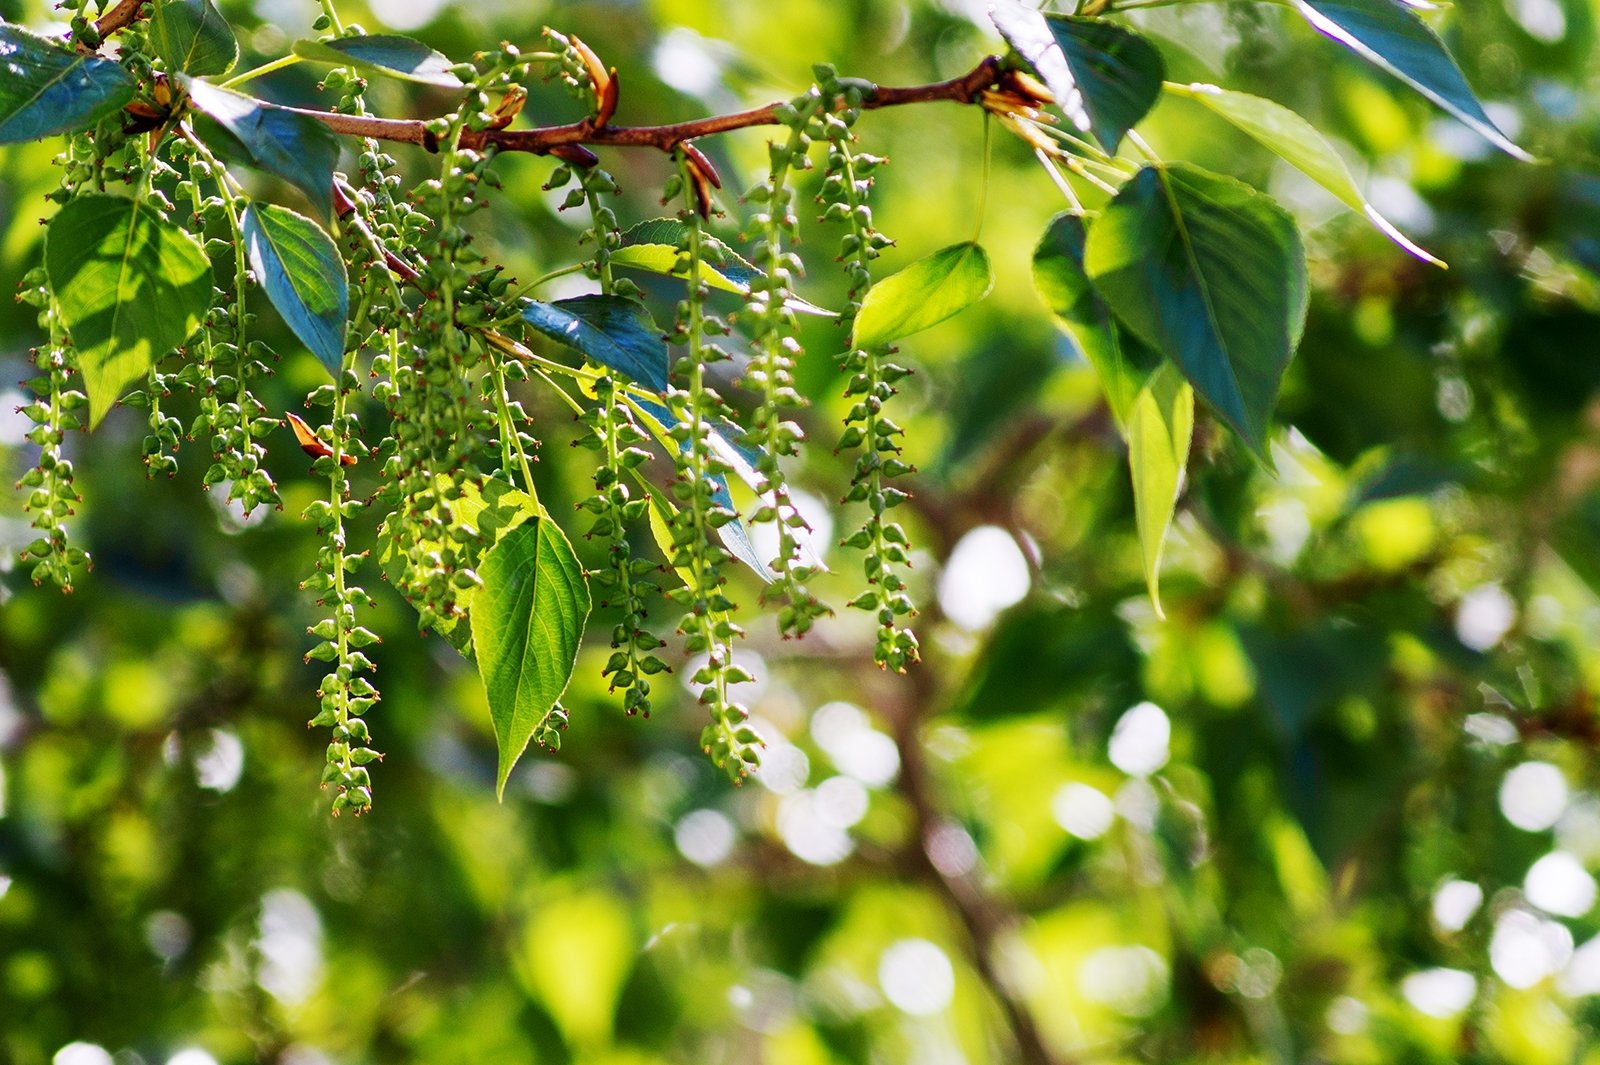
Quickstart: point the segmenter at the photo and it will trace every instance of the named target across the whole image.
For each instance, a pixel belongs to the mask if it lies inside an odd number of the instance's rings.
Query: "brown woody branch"
[[[598,125],[591,120],[527,130],[464,131],[459,144],[475,151],[491,146],[501,151],[549,153],[571,146],[648,147],[670,152],[680,144],[702,137],[750,127],[779,124],[778,111],[782,104],[775,102],[757,108],[667,125],[636,127]],[[863,101],[862,108],[871,109],[939,101],[972,103],[988,88],[1005,85],[1009,75],[996,56],[987,56],[969,72],[945,81],[910,87],[874,87]],[[437,149],[437,139],[428,129],[428,121],[417,119],[392,119],[340,114],[311,109],[285,108],[325,124],[333,132]]]
[[[103,41],[110,35],[139,20],[143,6],[149,0],[120,0],[112,8],[103,12],[94,25],[99,41]],[[78,42],[75,47],[79,53],[86,54],[94,52],[98,46],[92,48],[85,42]]]

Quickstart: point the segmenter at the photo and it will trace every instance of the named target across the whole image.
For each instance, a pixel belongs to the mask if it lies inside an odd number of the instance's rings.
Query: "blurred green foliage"
[[[1269,476],[1204,415],[1165,570],[1163,622],[1147,602],[1120,440],[1089,368],[1055,332],[1029,280],[1030,252],[1060,200],[1024,145],[995,137],[983,233],[999,282],[983,305],[904,344],[920,372],[903,387],[917,494],[910,518],[926,662],[903,679],[870,668],[871,628],[843,615],[789,644],[751,609],[752,707],[770,739],[762,776],[735,790],[698,755],[699,709],[667,682],[651,721],[624,720],[602,683],[603,640],[581,652],[562,753],[525,760],[496,804],[494,739],[473,669],[378,582],[380,799],[372,817],[331,821],[315,790],[323,740],[305,729],[318,674],[298,662],[314,609],[297,590],[317,541],[293,516],[322,489],[286,430],[269,448],[285,511],[243,520],[213,504],[184,448],[177,479],[144,482],[135,453],[144,428],[125,411],[71,445],[85,499],[73,531],[98,564],[71,597],[35,589],[13,568],[0,589],[0,1061],[24,1065],[244,1062],[905,1063],[1017,1061],[1019,1022],[1060,1062],[1600,1062],[1600,929],[1592,870],[1600,867],[1600,719],[1600,179],[1595,178],[1594,9],[1582,0],[1524,0],[1451,9],[1436,21],[1498,122],[1546,163],[1514,162],[1270,5],[1196,4],[1139,14],[1177,81],[1207,80],[1279,100],[1339,138],[1374,204],[1452,268],[1419,264],[1232,128],[1181,98],[1164,101],[1143,132],[1160,151],[1256,182],[1295,206],[1310,254],[1314,294],[1305,340],[1288,374]],[[998,45],[978,3],[961,0],[667,0],[448,4],[386,0],[346,18],[414,33],[453,58],[551,25],[583,36],[623,77],[621,122],[664,122],[794,94],[819,60],[891,85],[952,76]],[[879,226],[900,241],[885,270],[972,235],[984,172],[982,114],[943,105],[867,115],[864,147],[892,158],[877,187]],[[508,155],[479,239],[521,278],[569,265],[580,227],[539,190],[550,161]],[[53,146],[0,151],[0,275],[10,283],[38,261]],[[589,491],[566,408],[530,390],[541,424],[540,492],[557,515]],[[308,33],[317,5],[300,0],[223,3],[253,67]],[[830,320],[807,319],[801,376],[813,438],[828,440],[844,411]],[[624,224],[655,215],[666,158],[612,150]],[[262,394],[291,410],[323,371],[263,306],[283,361]],[[707,145],[735,189],[762,173],[764,134],[748,130]],[[0,303],[0,380],[23,377],[33,312]],[[795,481],[830,506],[849,478],[846,463],[813,446]],[[30,463],[12,389],[0,390],[0,455],[12,479]],[[382,114],[435,114],[437,91],[373,82]],[[314,74],[299,66],[255,86],[281,103],[318,104]],[[14,494],[0,501],[6,564],[30,537]],[[806,297],[838,307],[843,286],[816,254]],[[572,104],[553,88],[527,105],[541,121],[569,118]],[[47,26],[43,5],[0,0],[0,17]],[[746,208],[730,196],[721,234],[737,245]],[[818,588],[838,602],[847,573]]]

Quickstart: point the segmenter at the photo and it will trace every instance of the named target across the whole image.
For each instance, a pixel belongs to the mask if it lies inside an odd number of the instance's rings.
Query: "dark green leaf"
[[[1168,83],[1167,92],[1193,100],[1229,122],[1317,182],[1347,205],[1361,213],[1387,237],[1407,252],[1424,261],[1443,267],[1444,263],[1409,240],[1367,201],[1339,155],[1322,135],[1308,122],[1293,111],[1267,99],[1206,84],[1177,85]]]
[[[1267,426],[1284,371],[1301,335],[1307,304],[1307,280],[1302,243],[1292,220],[1274,201],[1243,184],[1187,164],[1144,168],[1121,189],[1089,232],[1085,255],[1087,271],[1111,308],[1141,339],[1178,364],[1195,388],[1265,463]]]
[[[118,64],[96,56],[81,56],[18,27],[0,21],[0,144],[26,142],[86,127],[124,106],[134,96],[134,82]]]
[[[127,385],[143,379],[154,362],[185,341],[197,329],[213,295],[210,264],[199,243],[180,227],[169,222],[141,202],[106,196],[85,196],[69,202],[51,221],[46,234],[45,261],[49,279],[74,344],[90,401],[90,426],[97,425]]]
[[[979,244],[969,242],[949,246],[917,261],[872,286],[854,323],[854,343],[859,347],[874,347],[916,333],[946,320],[986,296],[994,284],[988,255]]]
[[[1174,514],[1178,493],[1189,454],[1193,424],[1193,391],[1172,363],[1164,363],[1154,371],[1135,399],[1128,423],[1129,464],[1135,501],[1135,514],[1148,590],[1157,616],[1164,617],[1159,596],[1159,571],[1164,542]]]
[[[333,170],[340,148],[336,137],[326,126],[310,117],[187,77],[182,79],[195,106],[215,120],[234,137],[258,166],[300,189],[316,209],[318,220],[330,217],[332,209],[331,191]]]
[[[1111,409],[1120,426],[1127,426],[1135,398],[1150,372],[1160,363],[1160,357],[1117,322],[1104,300],[1093,287],[1084,268],[1086,230],[1081,217],[1065,213],[1054,218],[1034,252],[1033,271],[1036,286],[1072,342],[1098,372]]]
[[[584,573],[563,531],[546,515],[513,527],[484,557],[478,571],[483,582],[473,599],[470,615],[473,646],[487,695],[499,754],[497,793],[502,794],[508,774],[533,737],[534,732],[565,691],[575,666],[579,643],[591,605]]]
[[[1099,19],[1052,15],[1045,18],[1055,42],[1059,45],[1090,121],[1091,132],[1107,151],[1115,154],[1123,137],[1147,114],[1159,96],[1166,72],[1160,51],[1144,37],[1128,29]]]
[[[683,222],[672,218],[658,218],[640,222],[624,233],[622,246],[612,253],[611,262],[615,265],[670,276],[687,277],[687,269],[679,266],[682,255],[679,247],[688,230]],[[749,295],[751,281],[765,276],[764,272],[750,263],[722,241],[708,234],[702,237],[706,255],[702,260],[701,281],[708,287],[744,295]],[[834,313],[792,296],[786,305],[798,313],[830,316]]]
[[[664,392],[668,385],[668,348],[661,332],[646,309],[636,301],[613,295],[589,295],[548,303],[530,300],[523,304],[522,315],[527,323],[541,333],[581,352],[596,362],[627,375],[633,380],[657,393]]]
[[[347,37],[330,40],[303,40],[293,43],[294,54],[316,61],[356,67],[371,72],[444,88],[457,89],[463,84],[451,71],[453,64],[447,57],[416,40],[401,35],[372,35]]]
[[[231,28],[211,0],[156,0],[150,14],[150,35],[152,46],[171,72],[182,72],[197,76],[221,75],[232,69],[239,57],[239,45]]]
[[[284,207],[252,203],[246,208],[241,230],[256,278],[293,332],[337,379],[343,360],[349,305],[347,270],[335,244],[315,222]]]
[[[1437,36],[1410,7],[1396,0],[1294,0],[1295,7],[1318,31],[1348,47],[1363,58],[1401,79],[1509,154],[1527,162],[1533,158],[1507,138],[1486,114],[1460,69]]]

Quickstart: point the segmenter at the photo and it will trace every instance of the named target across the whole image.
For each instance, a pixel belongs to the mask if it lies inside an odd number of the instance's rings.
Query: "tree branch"
[[[586,145],[654,148],[669,152],[685,141],[745,128],[778,124],[777,112],[781,104],[776,102],[761,107],[673,124],[638,127],[595,125],[591,120],[527,130],[503,130],[465,131],[461,138],[461,147],[476,150],[491,146],[501,151],[545,153],[568,146]],[[910,87],[877,87],[864,99],[862,107],[872,109],[939,101],[973,103],[986,89],[1007,83],[1007,73],[996,56],[987,56],[969,72],[945,81]],[[437,149],[436,139],[423,119],[390,119],[332,113],[314,109],[284,108],[322,123],[334,132]]]
[[[75,47],[80,54],[88,54],[97,50],[99,42],[103,42],[107,37],[140,19],[142,7],[147,0],[120,0],[111,9],[103,12],[94,25],[99,40],[93,48],[85,42],[78,42]]]

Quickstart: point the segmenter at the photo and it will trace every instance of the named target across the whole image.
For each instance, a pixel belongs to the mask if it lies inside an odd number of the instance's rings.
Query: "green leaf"
[[[1351,208],[1362,214],[1389,239],[1417,258],[1441,267],[1446,264],[1409,240],[1366,200],[1342,159],[1324,137],[1306,120],[1291,110],[1267,99],[1206,84],[1181,85],[1169,83],[1165,86],[1169,93],[1197,102],[1227,121],[1317,182]]]
[[[1129,462],[1134,495],[1136,523],[1142,550],[1145,578],[1157,617],[1164,617],[1159,596],[1159,571],[1164,542],[1174,515],[1177,498],[1190,447],[1193,425],[1193,390],[1173,365],[1168,363],[1158,367],[1136,397],[1128,423]]]
[[[1316,30],[1353,50],[1356,54],[1401,79],[1513,157],[1532,162],[1533,157],[1513,143],[1489,118],[1458,66],[1440,40],[1412,8],[1396,0],[1293,0],[1293,5]]]
[[[686,224],[675,218],[655,218],[638,223],[623,234],[621,247],[612,252],[611,261],[613,265],[674,277],[687,277],[687,267],[679,267],[682,256],[680,245],[687,232]],[[765,276],[764,272],[746,260],[725,243],[706,233],[702,239],[707,253],[701,264],[701,282],[711,288],[743,295],[749,295],[751,281]],[[832,312],[792,296],[785,303],[795,312],[832,317]]]
[[[502,796],[507,776],[570,681],[591,602],[583,571],[563,531],[546,515],[513,527],[484,557],[478,569],[483,583],[474,597],[470,617],[473,645],[488,701],[499,754],[497,794]]]
[[[255,277],[288,326],[336,380],[343,362],[349,307],[348,281],[345,265],[335,244],[314,221],[284,207],[254,203],[247,207],[242,220],[242,233]]]
[[[153,47],[170,72],[181,72],[196,76],[221,75],[231,70],[239,58],[239,44],[226,20],[210,0],[156,0],[150,14],[150,38]]]
[[[142,203],[109,196],[83,196],[66,204],[50,223],[46,232],[45,263],[49,279],[73,342],[90,401],[90,427],[96,426],[128,385],[144,378],[153,363],[189,338],[199,326],[213,296],[210,262],[195,238]]]
[[[449,89],[462,88],[462,81],[450,70],[454,64],[447,57],[414,39],[399,35],[371,35],[346,37],[330,40],[297,40],[292,47],[294,54],[313,61],[353,66],[365,71]]]
[[[1033,273],[1036,287],[1070,339],[1098,373],[1110,407],[1120,426],[1126,429],[1136,396],[1150,373],[1161,361],[1158,355],[1117,322],[1110,309],[1090,281],[1084,267],[1084,253],[1087,234],[1082,218],[1065,212],[1052,220],[1033,255]]]
[[[1274,201],[1243,184],[1185,163],[1146,167],[1124,185],[1089,232],[1084,258],[1088,273],[1111,308],[1142,340],[1178,364],[1195,388],[1264,463],[1270,463],[1266,450],[1267,425],[1285,370],[1302,333],[1307,303],[1307,279],[1302,243],[1291,217]]]
[[[545,515],[538,500],[498,478],[486,478],[480,487],[469,481],[460,485],[460,495],[449,503],[451,522],[437,537],[422,537],[422,552],[440,551],[453,529],[468,527],[476,529],[491,547],[515,527]],[[385,520],[378,532],[378,560],[385,579],[397,587],[401,586],[404,576],[403,558],[397,549],[394,527],[404,518],[395,513]],[[464,656],[472,657],[470,625],[453,618],[442,618],[432,628]],[[456,591],[456,605],[468,613],[478,589],[469,587]],[[440,474],[435,478],[436,490],[442,494],[456,486],[447,476]]]
[[[304,193],[313,206],[320,221],[328,218],[332,213],[331,179],[340,148],[336,137],[326,126],[310,117],[184,76],[180,78],[196,107],[215,120],[236,139],[257,166],[289,182]]]
[[[1055,96],[1057,104],[1078,129],[1090,131],[1093,123],[1084,105],[1083,95],[1050,26],[1041,12],[1012,0],[992,0],[989,10],[990,17],[1005,40],[1035,71]]]
[[[714,502],[738,515],[738,519],[718,529],[719,537],[731,555],[770,584],[777,576],[757,552],[747,525],[734,502],[727,477],[719,474],[711,478]],[[710,448],[752,491],[759,492],[766,479],[758,470],[759,453],[736,442],[743,433],[738,426],[724,420],[720,426],[711,426],[707,432]],[[681,421],[666,405],[631,395],[624,398],[660,443],[669,449],[680,447],[670,432]]]
[[[136,85],[120,65],[103,58],[77,54],[11,24],[0,22],[0,144],[21,143],[84,128],[125,106],[133,97]]]
[[[1146,38],[1126,28],[1098,19],[1049,14],[1045,18],[1054,39],[1060,48],[1088,116],[1093,135],[1108,152],[1115,154],[1124,135],[1145,117],[1159,96],[1166,71],[1160,51]]]
[[[660,394],[668,388],[669,351],[662,333],[645,307],[635,301],[614,295],[589,295],[548,303],[531,300],[523,302],[522,317],[535,330],[582,353],[600,364],[628,375],[632,380]]]
[[[931,327],[959,313],[988,294],[994,283],[988,255],[977,243],[968,242],[950,246],[918,260],[872,286],[854,324],[854,343],[859,347],[876,347]]]

